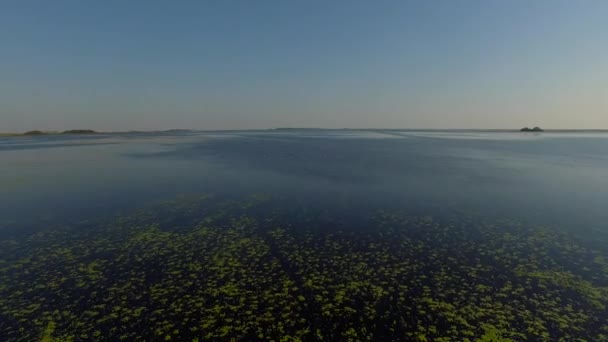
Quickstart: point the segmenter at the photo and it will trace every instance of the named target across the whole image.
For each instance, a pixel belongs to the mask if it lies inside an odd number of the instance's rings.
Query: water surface
[[[600,340],[608,335],[608,244],[608,211],[608,135],[597,133],[424,132],[383,130],[258,131],[141,133],[0,138],[0,299],[0,335],[5,340],[57,339],[62,340],[416,340],[420,341],[479,340]]]
[[[401,209],[453,212],[465,211],[548,224],[557,224],[584,235],[593,230],[601,230],[608,217],[603,205],[608,199],[608,135],[598,134],[549,133],[538,134],[465,132],[335,131],[306,131],[301,132],[261,131],[206,133],[122,134],[64,137],[1,138],[0,143],[0,184],[4,194],[0,199],[0,213],[5,220],[26,225],[34,218],[54,216],[60,221],[82,216],[106,214],[187,193],[211,193],[222,196],[240,196],[260,192],[281,197],[293,205],[322,206],[327,209],[345,204],[367,210],[388,206]]]

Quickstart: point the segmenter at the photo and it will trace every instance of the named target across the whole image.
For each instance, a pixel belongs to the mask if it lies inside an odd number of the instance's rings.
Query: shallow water
[[[3,248],[0,257],[1,294],[0,335],[14,341],[43,336],[78,340],[103,339],[278,339],[287,336],[308,340],[365,339],[428,340],[489,338],[494,333],[514,339],[602,338],[607,335],[608,275],[608,210],[608,133],[415,132],[407,131],[292,130],[286,131],[184,132],[0,138],[0,239]],[[541,313],[538,323],[526,310]],[[437,317],[438,312],[449,312],[455,316]],[[273,317],[281,315],[281,328]],[[186,295],[192,302],[179,302]],[[119,306],[109,312],[106,305]]]

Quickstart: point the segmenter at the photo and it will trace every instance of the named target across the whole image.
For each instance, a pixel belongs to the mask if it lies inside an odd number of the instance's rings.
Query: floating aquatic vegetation
[[[56,227],[21,239],[0,241],[0,340],[18,341],[161,340],[262,340],[285,341],[316,340],[509,341],[535,340],[544,341],[608,341],[608,264],[606,252],[591,250],[566,233],[507,220],[488,223],[462,217],[449,221],[385,211],[373,214],[367,230],[349,229],[346,223],[327,229],[328,215],[323,212],[323,229],[315,225],[315,218],[289,222],[272,211],[272,198],[258,195],[239,201],[221,201],[214,197],[191,195],[82,228]]]

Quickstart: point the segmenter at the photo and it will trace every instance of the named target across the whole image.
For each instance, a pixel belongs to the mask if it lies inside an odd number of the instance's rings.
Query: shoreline
[[[542,131],[522,131],[519,129],[414,129],[402,128],[404,129],[389,128],[385,129],[381,128],[270,128],[268,129],[233,129],[199,130],[177,129],[148,131],[111,131],[107,132],[87,130],[51,131],[33,131],[21,133],[9,132],[0,132],[0,138],[15,137],[57,136],[68,135],[92,135],[115,134],[143,134],[166,133],[203,133],[208,132],[212,133],[216,132],[275,132],[290,133],[320,131],[328,131],[333,132],[340,131],[363,132],[421,132],[444,133],[519,133],[524,134],[563,133],[608,133],[608,129],[546,129]]]

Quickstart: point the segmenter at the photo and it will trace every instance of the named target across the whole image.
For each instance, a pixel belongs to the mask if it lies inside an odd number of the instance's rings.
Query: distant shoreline
[[[56,131],[46,131],[34,130],[21,133],[0,133],[0,137],[13,137],[34,136],[42,136],[65,135],[88,135],[99,134],[99,132],[87,129],[74,129],[76,130]]]
[[[31,131],[20,133],[8,132],[4,133],[0,133],[0,137],[24,137],[47,136],[76,135],[91,135],[114,134],[144,134],[165,133],[228,132],[295,132],[330,131],[383,132],[409,132],[464,133],[468,132],[487,133],[519,133],[523,134],[562,133],[608,133],[608,129],[546,129],[541,132],[523,132],[519,129],[485,129],[481,128],[469,129],[438,129],[386,128],[308,128],[304,127],[300,128],[288,128],[248,129],[221,129],[203,130],[177,129],[144,131],[110,131],[106,132],[89,130],[46,131]]]

